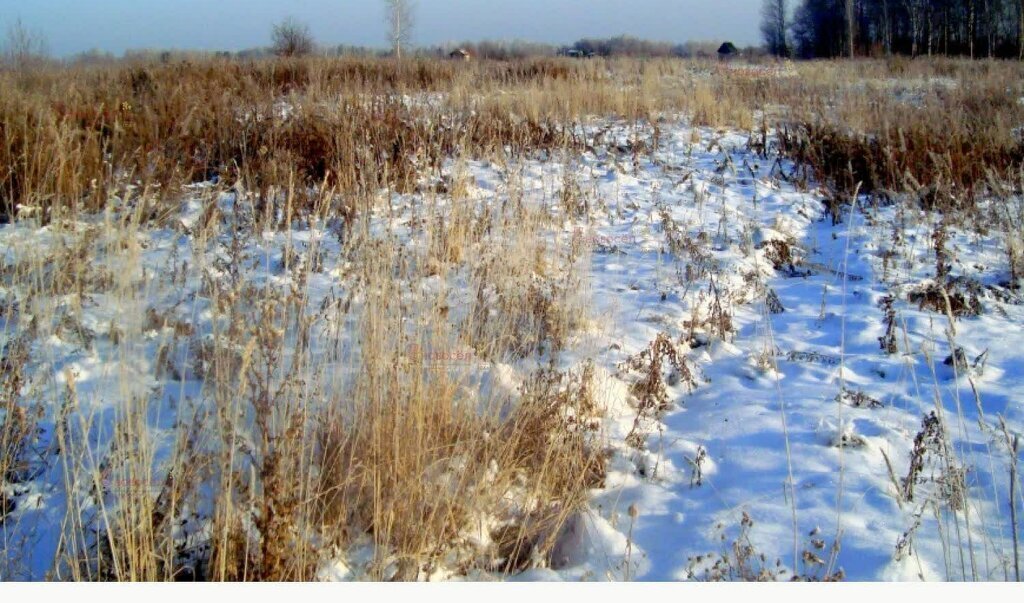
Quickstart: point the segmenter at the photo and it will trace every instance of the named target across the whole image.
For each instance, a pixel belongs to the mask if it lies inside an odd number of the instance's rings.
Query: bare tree
[[[312,53],[315,47],[315,42],[308,26],[291,17],[273,26],[272,35],[272,49],[277,56],[286,57],[302,56]]]
[[[415,6],[412,0],[385,0],[386,16],[386,21],[388,28],[388,38],[396,58],[401,59],[403,46],[408,46],[411,42],[412,30],[414,26],[414,16]]]
[[[845,13],[846,23],[847,45],[848,58],[854,58],[855,54],[855,37],[854,0],[845,0]]]
[[[1018,37],[1018,60],[1024,60],[1024,0],[1018,0],[1018,31],[1017,29]]]
[[[884,49],[886,56],[890,56],[892,53],[892,23],[890,11],[889,0],[882,0],[881,5],[881,13],[882,25],[881,29],[882,33],[882,40]]]
[[[786,0],[765,0],[762,11],[762,17],[761,30],[768,52],[776,56],[785,57],[791,56],[787,39],[788,24]]]
[[[16,68],[25,68],[44,60],[48,54],[48,46],[45,38],[41,33],[29,30],[19,18],[8,27],[2,49],[2,54],[4,62]]]
[[[939,54],[978,57],[1024,58],[1024,0],[800,0],[793,16],[792,40],[799,55],[825,57],[848,56],[857,51],[894,53],[914,56]],[[770,0],[765,0],[766,10],[771,11]],[[770,11],[765,19],[770,23]]]
[[[919,41],[921,37],[923,29],[924,12],[927,8],[924,0],[904,0],[905,9],[908,13],[910,37],[911,40],[910,51],[911,56],[916,57],[919,53]]]

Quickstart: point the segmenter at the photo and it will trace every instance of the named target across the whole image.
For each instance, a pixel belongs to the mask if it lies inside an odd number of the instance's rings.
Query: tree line
[[[1024,59],[1024,0],[802,0],[791,13],[786,0],[764,0],[761,29],[767,50],[778,56],[807,58],[849,56],[883,56],[897,54],[912,56],[964,56],[974,58],[1009,58]]]

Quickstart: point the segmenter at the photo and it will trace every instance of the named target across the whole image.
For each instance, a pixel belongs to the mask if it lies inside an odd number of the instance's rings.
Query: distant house
[[[459,48],[449,53],[449,58],[453,60],[464,61],[470,61],[472,57],[471,53],[467,49],[463,48]]]
[[[720,60],[730,60],[739,56],[739,51],[735,45],[731,42],[725,42],[718,48],[718,55]]]
[[[596,58],[596,53],[575,48],[564,48],[558,51],[559,56],[581,59],[586,58]]]

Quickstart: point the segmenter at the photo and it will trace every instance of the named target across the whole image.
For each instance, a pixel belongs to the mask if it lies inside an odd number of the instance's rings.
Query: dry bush
[[[921,308],[948,315],[953,318],[980,316],[984,310],[980,299],[982,291],[980,285],[976,282],[964,279],[949,279],[945,282],[931,282],[920,285],[912,289],[907,296],[909,301],[916,304]]]
[[[636,399],[637,415],[630,433],[626,439],[627,443],[638,449],[643,449],[645,442],[645,436],[643,432],[644,423],[671,408],[672,404],[668,395],[667,386],[674,386],[681,383],[691,390],[696,387],[696,380],[682,352],[666,333],[660,333],[648,347],[629,359],[619,367],[625,373],[636,372],[641,376],[631,385],[631,392]]]
[[[289,18],[275,25],[272,30],[272,47],[276,55],[282,57],[295,57],[307,55],[313,52],[316,45],[308,26],[292,18]]]

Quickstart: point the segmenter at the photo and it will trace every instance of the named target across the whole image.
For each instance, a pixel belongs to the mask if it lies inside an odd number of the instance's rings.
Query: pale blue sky
[[[64,56],[93,48],[119,53],[127,49],[160,48],[231,50],[267,45],[271,24],[290,14],[309,24],[319,43],[384,46],[384,33],[382,0],[0,0],[0,29],[19,17],[29,28],[45,33],[52,54]],[[566,44],[584,36],[604,37],[622,34],[674,42],[729,39],[740,45],[758,43],[759,0],[418,0],[417,23],[414,34],[416,45],[429,45],[453,41],[491,39],[519,39]]]

